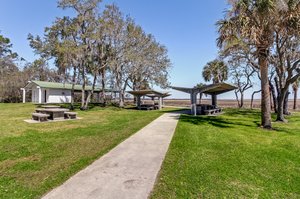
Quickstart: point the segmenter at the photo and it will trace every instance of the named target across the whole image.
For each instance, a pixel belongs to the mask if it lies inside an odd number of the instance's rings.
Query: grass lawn
[[[278,123],[273,124],[275,130],[271,131],[264,130],[258,127],[260,120],[260,115],[259,111],[228,109],[225,114],[215,117],[204,116],[202,117],[195,117],[186,115],[182,115],[168,152],[151,198],[265,198],[300,198],[300,114],[296,113],[288,118],[290,122],[286,124]]]
[[[119,143],[143,127],[162,114],[164,112],[158,111],[145,111],[127,110],[115,108],[94,108],[85,112],[77,111],[82,120],[68,121],[53,123],[28,124],[22,120],[29,119],[35,108],[32,104],[0,104],[0,198],[38,198],[54,187],[59,185],[65,181],[71,176],[107,152]]]

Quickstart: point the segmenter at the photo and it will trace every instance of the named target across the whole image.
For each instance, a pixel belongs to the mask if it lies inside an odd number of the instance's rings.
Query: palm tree
[[[228,67],[223,61],[216,59],[210,62],[209,62],[204,66],[202,74],[203,77],[206,82],[208,81],[212,81],[214,84],[223,82],[227,80],[228,78]],[[216,95],[212,95],[212,105],[216,106],[217,104],[217,97]]]
[[[206,85],[207,84],[199,83],[194,87],[199,88],[200,88]],[[203,103],[202,102],[203,93],[200,93],[199,100],[199,104]]]
[[[258,69],[260,70],[262,95],[261,104],[262,119],[261,123],[264,128],[271,128],[271,112],[269,88],[268,75],[268,67],[269,51],[273,43],[274,36],[275,20],[274,19],[280,12],[279,0],[262,0],[258,1],[250,0],[236,0],[231,3],[232,8],[228,12],[225,19],[218,21],[217,24],[219,31],[218,46],[228,51],[235,48],[241,48],[244,46],[251,46],[255,51],[258,62]]]
[[[226,81],[228,78],[228,66],[222,61],[216,59],[210,62],[209,62],[204,66],[202,74],[203,77],[206,82],[211,81],[215,84],[216,83],[218,83]]]
[[[297,108],[297,98],[300,81],[300,77],[296,82],[294,82],[292,86],[294,94],[294,100],[293,109],[296,110]]]

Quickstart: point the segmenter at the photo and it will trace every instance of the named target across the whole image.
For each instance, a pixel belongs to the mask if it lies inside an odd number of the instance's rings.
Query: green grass
[[[22,120],[29,119],[35,108],[32,104],[0,104],[0,198],[38,198],[48,191],[64,182],[71,176],[107,152],[119,143],[152,121],[163,113],[159,111],[145,111],[127,110],[116,108],[94,108],[85,112],[77,111],[82,120],[68,121],[53,123],[28,124]]]
[[[182,115],[164,162],[151,198],[160,198],[164,199],[169,198],[300,198],[300,114],[296,113],[288,118],[290,123],[273,123],[274,130],[270,131],[264,130],[259,127],[260,119],[259,111],[227,109],[225,114],[215,117],[204,116],[202,117],[195,117],[186,115]]]

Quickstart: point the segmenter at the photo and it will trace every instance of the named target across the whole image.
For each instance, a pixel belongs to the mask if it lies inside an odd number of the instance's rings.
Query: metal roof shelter
[[[33,84],[42,88],[58,89],[67,90],[72,90],[72,84],[66,83],[49,82],[43,81],[31,81],[23,88],[25,89],[29,89],[31,88]],[[74,84],[74,91],[81,91],[82,89],[82,85],[80,85],[76,84],[75,86]],[[86,91],[90,91],[92,90],[92,86],[86,86],[85,89]],[[98,92],[102,91],[102,89],[95,87],[94,92]]]
[[[129,91],[127,92],[137,97],[137,105],[138,109],[141,109],[141,98],[142,96],[146,96],[152,98],[153,101],[156,96],[159,100],[159,108],[161,111],[163,104],[163,98],[170,96],[170,94],[166,92],[160,92],[153,90],[140,90],[136,91]]]
[[[23,103],[25,103],[26,95],[26,91],[32,91],[32,97],[31,101],[34,103],[70,103],[72,97],[71,92],[72,88],[72,84],[66,83],[49,82],[43,81],[29,81],[27,85],[23,88],[20,89],[23,91]],[[77,92],[81,92],[82,90],[82,85],[80,85],[76,84],[75,86],[74,84],[74,91]],[[94,93],[98,94],[98,98],[97,98],[99,101],[99,93],[102,92],[102,88],[96,87],[95,86]],[[88,92],[92,90],[92,86],[86,86],[85,89]],[[108,89],[105,89],[106,92],[113,92]]]
[[[216,97],[217,95],[231,91],[237,88],[237,87],[230,84],[224,83],[215,83],[217,84],[204,85],[206,86],[190,88],[178,87],[171,87],[172,89],[184,92],[190,94],[191,104],[191,114],[196,115],[197,113],[197,94],[202,93],[207,94],[212,96],[212,105],[216,106],[217,104]]]

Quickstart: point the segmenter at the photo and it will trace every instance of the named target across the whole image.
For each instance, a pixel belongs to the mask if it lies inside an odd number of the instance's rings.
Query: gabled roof
[[[236,89],[237,87],[233,85],[225,83],[215,83],[217,84],[204,85],[206,86],[190,88],[180,87],[170,87],[173,89],[184,92],[189,93],[198,93],[213,94],[217,95],[220,94]]]
[[[136,91],[129,91],[127,92],[135,96],[141,96],[156,97],[165,97],[170,96],[170,94],[166,92],[160,92],[153,90],[140,90]]]
[[[43,81],[31,81],[25,86],[25,90],[26,88],[30,88],[34,85],[38,86],[42,88],[59,89],[68,90],[72,90],[72,84],[66,83],[49,82]],[[75,84],[74,89],[76,91],[81,91],[82,89],[82,85]],[[86,86],[85,90],[89,91],[92,90],[92,86]],[[102,90],[103,89],[97,88],[95,88],[94,91],[98,91],[98,92]],[[106,88],[105,90],[107,90]]]

